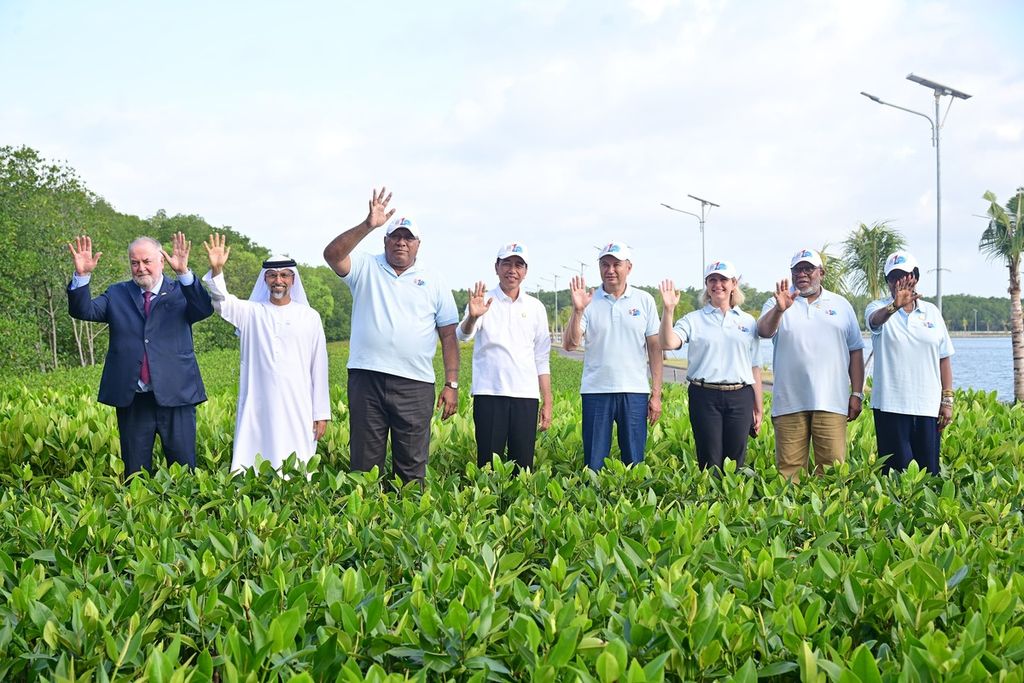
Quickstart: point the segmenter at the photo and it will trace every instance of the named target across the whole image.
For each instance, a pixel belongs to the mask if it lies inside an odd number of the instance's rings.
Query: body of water
[[[984,337],[954,337],[952,340],[955,353],[951,358],[955,388],[971,388],[997,392],[999,400],[1010,402],[1013,398],[1013,382],[1011,340],[1009,336]],[[763,365],[770,368],[772,361],[772,341],[762,340],[761,350]],[[864,354],[866,360],[871,349],[871,339],[866,337]],[[870,364],[868,369],[869,375],[871,370]]]

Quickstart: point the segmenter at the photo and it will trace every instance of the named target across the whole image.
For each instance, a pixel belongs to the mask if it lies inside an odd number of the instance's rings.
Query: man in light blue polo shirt
[[[864,345],[856,315],[846,299],[823,288],[822,283],[825,271],[820,254],[813,249],[801,249],[791,257],[792,290],[788,279],[777,282],[775,296],[764,303],[758,323],[759,336],[774,340],[773,368],[774,376],[772,419],[775,430],[777,466],[783,477],[797,479],[802,470],[809,468],[811,443],[814,450],[815,474],[821,474],[824,466],[845,460],[847,422],[856,419],[862,411],[864,370],[862,349]]]
[[[566,350],[575,350],[584,341],[584,367],[581,388],[583,413],[582,423],[585,464],[593,470],[601,469],[610,452],[612,424],[616,424],[622,462],[632,465],[643,460],[647,436],[647,423],[654,424],[660,416],[663,360],[658,337],[660,320],[654,299],[649,293],[628,286],[627,279],[632,267],[630,247],[620,242],[610,242],[598,254],[602,286],[594,291],[587,291],[583,276],[573,277],[570,283],[573,311],[564,333],[563,345]]]
[[[406,215],[392,218],[396,210],[387,208],[392,196],[383,187],[379,193],[374,190],[366,220],[336,237],[323,251],[326,262],[349,286],[353,295],[348,385],[351,463],[353,470],[368,471],[376,466],[385,471],[387,440],[390,432],[394,473],[405,482],[423,482],[426,472],[434,397],[433,357],[440,337],[445,370],[445,384],[436,402],[444,420],[450,418],[458,408],[459,351],[455,331],[458,315],[452,293],[437,274],[416,264],[421,234],[415,221]],[[369,234],[390,220],[383,239],[385,253],[374,256],[352,250]]]

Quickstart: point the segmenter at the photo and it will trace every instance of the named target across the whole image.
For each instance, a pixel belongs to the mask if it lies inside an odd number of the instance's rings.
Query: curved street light
[[[719,207],[720,205],[710,201],[691,195],[687,196],[701,203],[701,215],[676,208],[661,202],[662,206],[672,211],[689,215],[698,219],[700,225],[701,245],[701,261],[699,269],[698,290],[703,284],[703,273],[706,265],[705,242],[705,228],[706,216],[709,211],[708,207]]]
[[[941,225],[941,175],[940,132],[942,125],[939,116],[940,97],[948,95],[952,98],[969,99],[971,95],[911,73],[905,78],[933,90],[935,102],[935,115],[934,120],[927,114],[898,105],[887,102],[872,94],[862,91],[860,94],[879,104],[892,107],[924,118],[929,121],[932,131],[932,143],[936,151],[936,307],[942,312],[942,272]],[[949,105],[953,104],[951,99]]]

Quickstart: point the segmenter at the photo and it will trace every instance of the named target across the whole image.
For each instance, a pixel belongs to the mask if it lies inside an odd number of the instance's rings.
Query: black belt
[[[688,382],[702,388],[712,389],[722,391],[735,391],[750,385],[743,383],[721,383],[707,382],[701,379],[692,379]]]

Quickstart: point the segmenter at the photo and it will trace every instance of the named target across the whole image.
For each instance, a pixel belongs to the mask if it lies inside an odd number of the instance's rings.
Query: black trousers
[[[515,462],[520,468],[532,468],[534,461],[539,403],[538,399],[519,398],[485,395],[475,395],[473,401],[473,411],[477,448],[477,465],[482,467],[491,462],[494,455],[505,456],[507,447],[507,457]]]
[[[196,452],[196,405],[169,407],[157,405],[152,392],[135,393],[134,401],[128,406],[116,408],[122,459],[125,465],[125,474],[129,475],[144,469],[151,472],[153,468],[152,459],[155,436],[159,433],[168,464],[179,463],[190,468],[195,468]]]
[[[890,456],[882,466],[882,473],[887,474],[892,470],[905,471],[911,461],[916,461],[921,469],[925,469],[937,477],[940,473],[940,448],[941,434],[938,429],[938,416],[922,416],[885,412],[874,408],[873,413],[876,435],[877,450],[879,457]]]
[[[383,476],[386,472],[387,441],[390,433],[393,471],[406,483],[424,480],[429,456],[430,429],[435,393],[433,384],[373,371],[352,369],[348,372],[348,391],[350,418],[350,436],[351,466],[354,471],[369,471],[376,465]]]
[[[749,432],[753,424],[754,391],[751,385],[731,392],[697,386],[691,383],[688,388],[690,420],[694,436],[698,463],[701,469],[712,467],[722,468],[725,458],[733,458],[739,467],[744,464]]]

